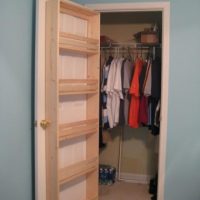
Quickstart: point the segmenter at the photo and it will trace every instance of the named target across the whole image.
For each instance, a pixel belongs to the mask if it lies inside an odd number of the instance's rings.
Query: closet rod
[[[115,42],[116,43],[109,43],[109,44],[105,46],[101,46],[101,49],[117,48],[132,48],[139,49],[143,48],[148,49],[152,47],[159,48],[161,48],[161,44],[151,44],[137,43],[133,43],[129,42],[128,44],[128,42],[124,43],[120,43],[119,41],[119,43]]]
[[[114,50],[127,51],[127,47],[103,47],[99,48],[102,50],[106,50],[106,49],[110,50]],[[128,47],[129,50],[148,50],[151,48],[147,47],[138,47],[136,48],[132,47]]]

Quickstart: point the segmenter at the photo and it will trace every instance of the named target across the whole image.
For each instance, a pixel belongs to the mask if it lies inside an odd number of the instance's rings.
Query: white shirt
[[[121,59],[118,59],[116,67],[116,71],[114,85],[114,89],[116,93],[115,98],[114,119],[114,123],[115,127],[119,122],[119,118],[120,106],[120,99],[123,99],[122,86],[121,73],[122,65],[124,58],[119,58]]]
[[[114,85],[115,75],[116,71],[117,59],[113,59],[112,63],[111,61],[110,69],[108,75],[106,90],[107,96],[107,106],[106,104],[108,115],[108,119],[110,127],[111,128],[115,127],[114,126],[114,113],[115,107],[116,101],[115,103],[116,97],[116,95],[114,89]]]
[[[108,119],[110,127],[111,129],[119,123],[119,115],[120,103],[120,99],[123,99],[122,87],[121,72],[122,63],[124,59],[125,58],[121,58],[117,59],[113,59],[112,63],[111,64],[108,76],[107,84],[106,88],[107,98],[107,103]]]

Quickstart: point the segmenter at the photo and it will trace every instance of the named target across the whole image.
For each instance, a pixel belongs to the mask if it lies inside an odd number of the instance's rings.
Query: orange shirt
[[[143,61],[141,59],[137,58],[137,60],[135,62],[135,68],[132,80],[131,85],[129,92],[131,95],[131,99],[129,113],[129,126],[133,128],[138,128],[139,126],[139,104],[140,104],[139,81],[140,74],[142,70],[143,65]]]

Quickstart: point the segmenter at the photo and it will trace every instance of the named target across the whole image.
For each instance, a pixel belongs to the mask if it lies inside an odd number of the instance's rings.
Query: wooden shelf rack
[[[70,15],[76,17],[87,20],[90,20],[90,18],[96,15],[98,15],[98,13],[92,10],[87,8],[88,7],[84,7],[70,1],[65,0],[61,0],[60,3],[60,11],[61,13]]]
[[[80,177],[81,176],[87,175],[89,173],[95,171],[93,170],[97,170],[98,159],[96,158],[90,158],[92,159],[85,160],[64,168],[59,171],[59,181],[60,185],[61,185],[68,182]]]
[[[92,134],[97,133],[98,129],[98,119],[92,119],[90,120],[86,120],[72,123],[64,124],[60,125],[59,128],[59,135],[60,141],[61,141],[74,138],[76,137],[80,137],[80,136]]]
[[[98,53],[99,49],[99,41],[92,38],[89,38],[76,35],[72,34],[66,33],[61,32],[60,35],[59,39],[59,43],[60,51],[62,52],[69,51],[77,53],[90,55]]]
[[[97,93],[98,89],[98,82],[97,80],[81,79],[63,79],[59,81],[59,94],[62,95],[67,95],[82,94],[86,94]]]
[[[68,0],[46,0],[45,35],[45,105],[46,119],[51,122],[49,126],[45,131],[46,143],[46,199],[53,200],[78,199],[77,194],[82,195],[80,199],[89,200],[98,200],[98,180],[99,134],[99,97],[100,41],[100,15],[96,12],[72,2]],[[82,177],[81,181],[77,177]]]

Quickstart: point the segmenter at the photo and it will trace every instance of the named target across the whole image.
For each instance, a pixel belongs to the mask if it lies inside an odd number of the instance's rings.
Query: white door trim
[[[162,37],[163,41],[162,42],[162,84],[161,88],[162,92],[161,96],[162,100],[161,105],[162,109],[161,110],[161,121],[160,130],[159,153],[159,171],[158,178],[159,176],[158,183],[158,200],[164,200],[165,174],[166,155],[167,137],[168,112],[168,99],[169,77],[169,46],[170,38],[169,40],[170,26],[170,3],[168,2],[157,2],[147,3],[143,2],[145,3],[128,3],[94,4],[86,4],[86,6],[100,12],[128,12],[133,11],[131,12],[138,11],[162,11],[163,14],[162,19],[162,25],[163,33]]]
[[[35,200],[46,200],[46,177],[45,154],[45,132],[39,125],[40,121],[45,118],[45,4],[46,0],[37,0],[36,15],[36,30],[35,69],[35,120],[37,121],[37,125],[35,128],[35,196],[36,196]],[[140,11],[163,11],[163,48],[162,55],[163,53],[162,84],[162,99],[161,122],[160,148],[159,151],[159,174],[158,197],[159,200],[164,200],[164,192],[165,170],[166,153],[167,133],[168,100],[169,74],[169,34],[170,28],[169,24],[170,20],[170,2],[158,2],[154,3],[124,3],[102,4],[90,4],[86,6],[92,8],[101,12],[117,12]]]
[[[46,0],[37,0],[36,3],[36,36],[35,45],[36,43],[35,52],[35,121],[37,124],[37,126],[35,126],[35,200],[46,200],[46,173],[45,150],[45,132],[39,125],[41,120],[45,119],[45,6]]]

